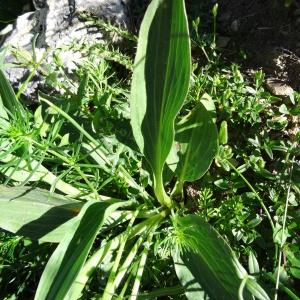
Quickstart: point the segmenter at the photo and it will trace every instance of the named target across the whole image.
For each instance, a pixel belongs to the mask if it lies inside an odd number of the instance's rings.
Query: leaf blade
[[[191,112],[190,114],[185,117],[178,123],[176,136],[175,139],[180,145],[180,149],[179,153],[180,157],[175,173],[178,177],[178,181],[183,183],[185,181],[193,181],[199,179],[206,173],[218,151],[218,135],[216,126],[212,118],[201,101]]]
[[[129,205],[133,203],[133,201],[116,202],[117,201],[88,201],[85,205],[70,227],[63,240],[58,246],[50,258],[43,273],[39,283],[35,298],[39,300],[46,299],[64,299],[75,279],[77,275],[80,271],[86,259],[98,232],[106,219],[113,211],[120,207]],[[97,222],[94,220],[100,220]]]
[[[82,202],[40,189],[33,189],[29,187],[17,187],[9,188],[4,186],[0,186],[0,227],[10,232],[17,234],[26,236],[33,239],[37,239],[41,241],[54,242],[60,242],[65,232],[62,226],[77,215],[83,204]]]
[[[188,89],[191,69],[190,52],[190,45],[186,13],[183,0],[153,0],[149,6],[143,20],[140,31],[137,52],[135,60],[131,93],[131,122],[135,139],[142,153],[144,154],[150,165],[154,175],[154,190],[157,186],[162,185],[162,170],[172,145],[174,136],[174,120],[182,105],[186,96]]]
[[[192,215],[180,218],[176,218],[175,228],[183,234],[180,239],[182,247],[182,251],[174,251],[173,255],[173,259],[175,263],[175,270],[182,284],[186,290],[188,299],[194,299],[195,293],[199,298],[195,299],[208,299],[204,297],[211,299],[238,299],[238,291],[243,279],[248,276],[246,271],[240,264],[232,251],[228,245],[212,227],[198,216]],[[244,295],[245,299],[250,299],[249,291],[245,290]]]
[[[13,90],[11,85],[5,75],[2,69],[0,69],[0,97],[1,95],[3,105],[9,110],[12,115],[17,114],[17,116],[21,118],[25,118],[26,114],[26,113],[22,105],[18,100]]]

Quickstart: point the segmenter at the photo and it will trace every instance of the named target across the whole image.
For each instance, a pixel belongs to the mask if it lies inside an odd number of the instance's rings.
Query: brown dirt
[[[244,63],[244,67],[250,69],[263,69],[267,76],[283,80],[295,90],[300,91],[300,1],[295,1],[288,7],[284,7],[284,0],[269,0],[265,1],[259,0],[241,0],[237,1],[231,0],[224,0],[219,3],[218,26],[218,35],[231,38],[228,44],[223,50],[223,54],[231,59],[235,58],[238,51],[243,50],[246,54],[247,58]]]
[[[274,78],[280,80],[284,83],[289,85],[295,90],[300,92],[300,0],[290,0],[292,3],[286,8],[284,4],[286,0],[212,0],[208,1],[190,0],[186,0],[186,4],[190,20],[200,16],[202,25],[205,31],[211,32],[212,26],[212,17],[210,11],[215,2],[219,4],[217,29],[218,39],[222,41],[223,46],[222,51],[224,58],[231,62],[235,62],[239,59],[241,50],[246,53],[247,59],[241,62],[243,63],[245,74],[253,70],[262,69],[268,77]],[[130,10],[133,12],[134,28],[137,34],[140,22],[149,0],[130,0]]]

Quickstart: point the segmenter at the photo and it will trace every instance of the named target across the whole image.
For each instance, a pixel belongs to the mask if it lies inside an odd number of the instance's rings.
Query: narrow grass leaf
[[[102,247],[95,252],[86,262],[84,266],[79,273],[70,290],[68,294],[65,299],[67,300],[71,300],[80,298],[83,290],[90,277],[94,274],[93,273],[99,265],[106,257],[114,252],[119,248],[121,240],[126,233],[125,231],[120,234],[109,241]],[[164,216],[163,214],[157,214],[134,226],[130,232],[128,239],[143,235],[153,227],[156,226],[163,220]]]
[[[16,115],[20,118],[24,118],[26,114],[25,110],[21,104],[18,100],[12,88],[3,71],[0,68],[0,97],[1,95],[3,105],[10,111],[12,115]]]
[[[132,300],[136,300],[137,299],[140,288],[144,270],[145,268],[148,255],[152,240],[154,232],[152,230],[148,236],[146,243],[145,243],[143,251],[142,251],[140,260],[139,264],[137,268],[137,272],[135,276],[135,278],[132,289],[130,298],[128,299]]]
[[[69,184],[65,182],[56,176],[46,168],[39,162],[33,159],[26,160],[9,153],[0,157],[0,162],[4,163],[0,167],[0,173],[18,182],[30,181],[31,182],[38,181],[42,181],[47,183],[53,187],[68,195],[72,197],[80,195],[80,190]],[[3,143],[2,151],[10,146]]]

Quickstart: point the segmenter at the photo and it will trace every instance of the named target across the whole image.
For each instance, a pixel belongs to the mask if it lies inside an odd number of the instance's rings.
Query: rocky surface
[[[129,23],[128,12],[126,1],[118,0],[32,0],[36,9],[34,12],[28,12],[18,17],[13,27],[4,29],[6,34],[2,46],[12,46],[16,48],[21,48],[30,51],[32,50],[32,42],[36,37],[35,46],[41,57],[46,48],[51,55],[51,51],[58,48],[69,44],[75,41],[85,42],[95,41],[99,42],[105,38],[102,32],[98,28],[83,20],[80,16],[84,13],[94,17],[106,20],[121,26],[128,27]],[[10,68],[7,72],[10,80],[13,84],[23,80],[26,75],[27,70],[20,68]],[[11,55],[7,57],[7,62],[13,63],[15,58]],[[31,87],[31,89],[28,93],[32,93],[35,87]]]
[[[275,96],[282,97],[288,97],[292,95],[294,91],[288,84],[277,79],[272,78],[268,78],[266,81],[266,86],[267,88],[270,92],[272,94]]]

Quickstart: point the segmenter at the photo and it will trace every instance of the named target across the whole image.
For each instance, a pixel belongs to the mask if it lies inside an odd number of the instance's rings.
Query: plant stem
[[[239,290],[239,300],[244,300],[243,293],[246,283],[248,279],[248,276],[245,276],[240,285]]]
[[[137,271],[136,278],[134,282],[131,295],[130,300],[136,300],[138,296],[138,292],[139,290],[142,277],[146,262],[149,250],[153,236],[154,231],[156,227],[156,225],[154,229],[152,232],[151,231],[148,237],[145,245],[141,255],[140,263],[139,263]]]
[[[282,229],[282,233],[281,238],[279,255],[278,260],[277,274],[276,278],[275,291],[274,300],[276,300],[278,299],[278,295],[280,276],[280,272],[281,262],[283,254],[282,249],[284,245],[284,233],[286,225],[287,214],[289,198],[290,193],[292,174],[293,170],[294,156],[292,159],[292,164],[290,168],[289,186],[288,187],[285,205],[284,215]]]
[[[200,47],[204,55],[208,62],[209,64],[211,62],[207,53],[204,47],[202,46]]]
[[[171,194],[172,196],[176,196],[180,195],[182,199],[183,197],[183,186],[184,182],[179,180],[177,180],[175,185],[173,189]]]
[[[290,298],[290,299],[295,300],[300,300],[300,299],[292,290],[288,288],[283,284],[279,282],[279,289],[280,289],[287,294]],[[268,273],[263,273],[263,277],[268,280],[274,283],[276,282],[276,280],[272,274]]]
[[[272,228],[273,233],[275,228],[275,227],[272,219],[270,214],[268,210],[263,202],[262,198],[261,198],[253,187],[250,183],[242,174],[229,160],[226,160],[227,162],[230,166],[243,180],[250,189],[254,194],[262,207],[269,221]]]
[[[171,199],[166,193],[163,184],[162,176],[162,172],[158,172],[158,174],[154,175],[154,191],[158,201],[160,202],[160,204],[166,207],[171,208],[173,207],[173,204]]]

